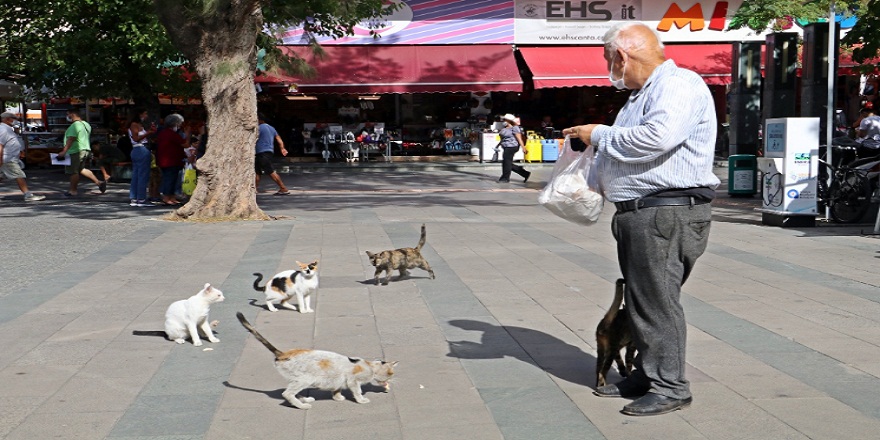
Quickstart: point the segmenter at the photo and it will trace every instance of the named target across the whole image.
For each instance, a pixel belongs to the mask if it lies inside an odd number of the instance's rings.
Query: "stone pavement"
[[[297,166],[282,178],[295,190],[293,196],[258,195],[261,206],[269,213],[288,217],[272,222],[193,224],[157,221],[164,208],[132,208],[127,205],[127,185],[111,184],[107,194],[86,194],[74,200],[61,199],[65,177],[55,170],[29,170],[31,188],[49,199],[26,205],[12,182],[0,183],[0,216],[5,233],[0,274],[0,438],[17,439],[447,439],[874,439],[880,431],[880,278],[878,238],[859,234],[872,225],[786,229],[760,225],[757,199],[730,199],[723,190],[715,205],[710,245],[684,288],[683,300],[689,324],[688,365],[695,403],[688,409],[659,417],[633,418],[618,413],[626,400],[593,397],[595,353],[594,328],[610,302],[618,269],[609,225],[613,208],[607,206],[600,223],[586,228],[564,222],[536,204],[537,191],[550,174],[550,166],[529,165],[535,172],[529,183],[497,184],[498,164],[424,165],[400,166]],[[366,385],[367,405],[332,401],[328,392],[310,392],[317,400],[310,411],[294,409],[280,395],[286,384],[273,368],[271,354],[236,322],[234,312],[241,311],[279,348],[319,348],[356,356],[400,361],[390,392]],[[224,291],[227,301],[212,307],[211,318],[220,320],[217,344],[178,345],[155,336],[135,336],[132,331],[161,331],[167,305],[196,293],[207,281]],[[318,258],[321,282],[313,314],[265,311],[263,297],[252,289],[253,272],[272,273]],[[425,255],[438,275],[435,281],[416,268],[410,278],[375,287],[365,251],[415,245],[421,223],[427,223]]]

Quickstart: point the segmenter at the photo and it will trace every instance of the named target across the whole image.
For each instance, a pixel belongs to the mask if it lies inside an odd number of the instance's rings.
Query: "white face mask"
[[[613,63],[616,56],[616,51],[612,58],[611,62],[611,66],[609,70],[609,80],[614,87],[620,90],[628,89],[627,88],[624,81],[626,66],[624,62],[621,78],[617,79],[613,79]]]

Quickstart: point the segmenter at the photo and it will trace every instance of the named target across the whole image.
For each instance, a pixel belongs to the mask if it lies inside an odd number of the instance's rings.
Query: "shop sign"
[[[719,1],[713,0],[695,1],[691,0],[515,0],[515,43],[539,45],[600,45],[606,31],[617,23],[635,21],[644,23],[659,31],[664,42],[714,42],[764,40],[766,33],[759,34],[747,29],[726,31],[730,19],[742,4],[742,0]]]
[[[352,36],[335,39],[327,37],[319,38],[318,42],[325,45],[342,44],[411,45],[478,44],[579,45],[600,45],[605,32],[616,23],[631,21],[643,22],[660,32],[665,43],[695,43],[749,41],[764,41],[767,33],[757,33],[748,29],[726,30],[732,17],[742,4],[744,0],[481,0],[476,2],[469,0],[390,0],[400,5],[392,15],[359,23],[354,27]],[[309,45],[301,26],[283,30],[281,38],[285,45]],[[837,21],[846,29],[852,26],[854,19],[839,16]],[[795,20],[797,24],[790,31],[801,32],[806,22]]]
[[[506,44],[513,44],[513,0],[483,0],[476,2],[470,0],[448,1],[424,0],[392,0],[401,5],[394,13],[381,19],[364,21],[354,27],[352,36],[337,39],[329,38],[318,38],[319,44],[375,44],[379,45]],[[283,31],[281,37],[284,44],[295,45],[309,44],[300,26]]]

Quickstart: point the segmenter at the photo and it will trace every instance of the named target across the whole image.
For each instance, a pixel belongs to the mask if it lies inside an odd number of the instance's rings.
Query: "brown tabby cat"
[[[374,276],[374,280],[377,286],[379,283],[379,276],[384,270],[387,274],[383,284],[387,285],[390,280],[393,271],[398,270],[400,274],[398,280],[403,278],[408,275],[407,269],[418,267],[429,272],[431,279],[435,279],[434,273],[427,261],[421,255],[420,251],[426,241],[426,231],[425,224],[421,225],[421,235],[417,246],[413,248],[404,248],[382,251],[378,253],[373,253],[366,251],[371,263],[376,269]]]
[[[612,305],[598,325],[596,330],[597,352],[596,372],[597,376],[597,387],[606,385],[606,376],[613,362],[616,361],[619,374],[626,378],[632,370],[636,348],[631,336],[629,318],[625,305],[621,308],[625,283],[624,279],[617,279],[616,284],[615,295]],[[621,358],[619,351],[626,347],[626,366]]]
[[[288,385],[282,395],[293,406],[300,409],[309,409],[315,398],[296,396],[300,391],[310,388],[332,391],[332,399],[339,401],[346,400],[340,391],[343,389],[349,389],[357,403],[370,403],[362,394],[361,385],[373,381],[389,390],[391,379],[394,373],[393,369],[399,362],[371,361],[349,357],[333,352],[317,350],[297,349],[282,352],[275,347],[258,332],[246,319],[240,311],[236,315],[243,326],[275,355],[275,366],[279,373],[288,380]]]

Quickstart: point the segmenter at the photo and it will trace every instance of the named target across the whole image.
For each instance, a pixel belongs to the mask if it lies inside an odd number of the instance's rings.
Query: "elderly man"
[[[23,144],[21,138],[17,135],[12,127],[13,122],[18,119],[13,113],[5,112],[0,115],[0,150],[0,175],[8,179],[15,179],[24,196],[24,201],[28,202],[44,200],[45,196],[31,193],[28,188],[26,180],[26,176],[21,167],[19,157],[23,148]]]
[[[690,405],[692,398],[685,372],[686,323],[680,299],[681,287],[707,245],[711,216],[711,204],[719,181],[712,171],[717,123],[712,96],[700,76],[665,59],[659,34],[641,23],[632,22],[615,25],[604,36],[605,57],[608,63],[609,79],[616,88],[633,90],[612,126],[592,124],[567,128],[563,132],[595,146],[598,152],[597,165],[605,197],[617,207],[611,227],[617,243],[619,265],[626,283],[624,295],[638,352],[633,373],[622,382],[597,388],[594,394],[603,397],[633,397],[638,399],[623,407],[623,414],[638,416],[664,414]]]

